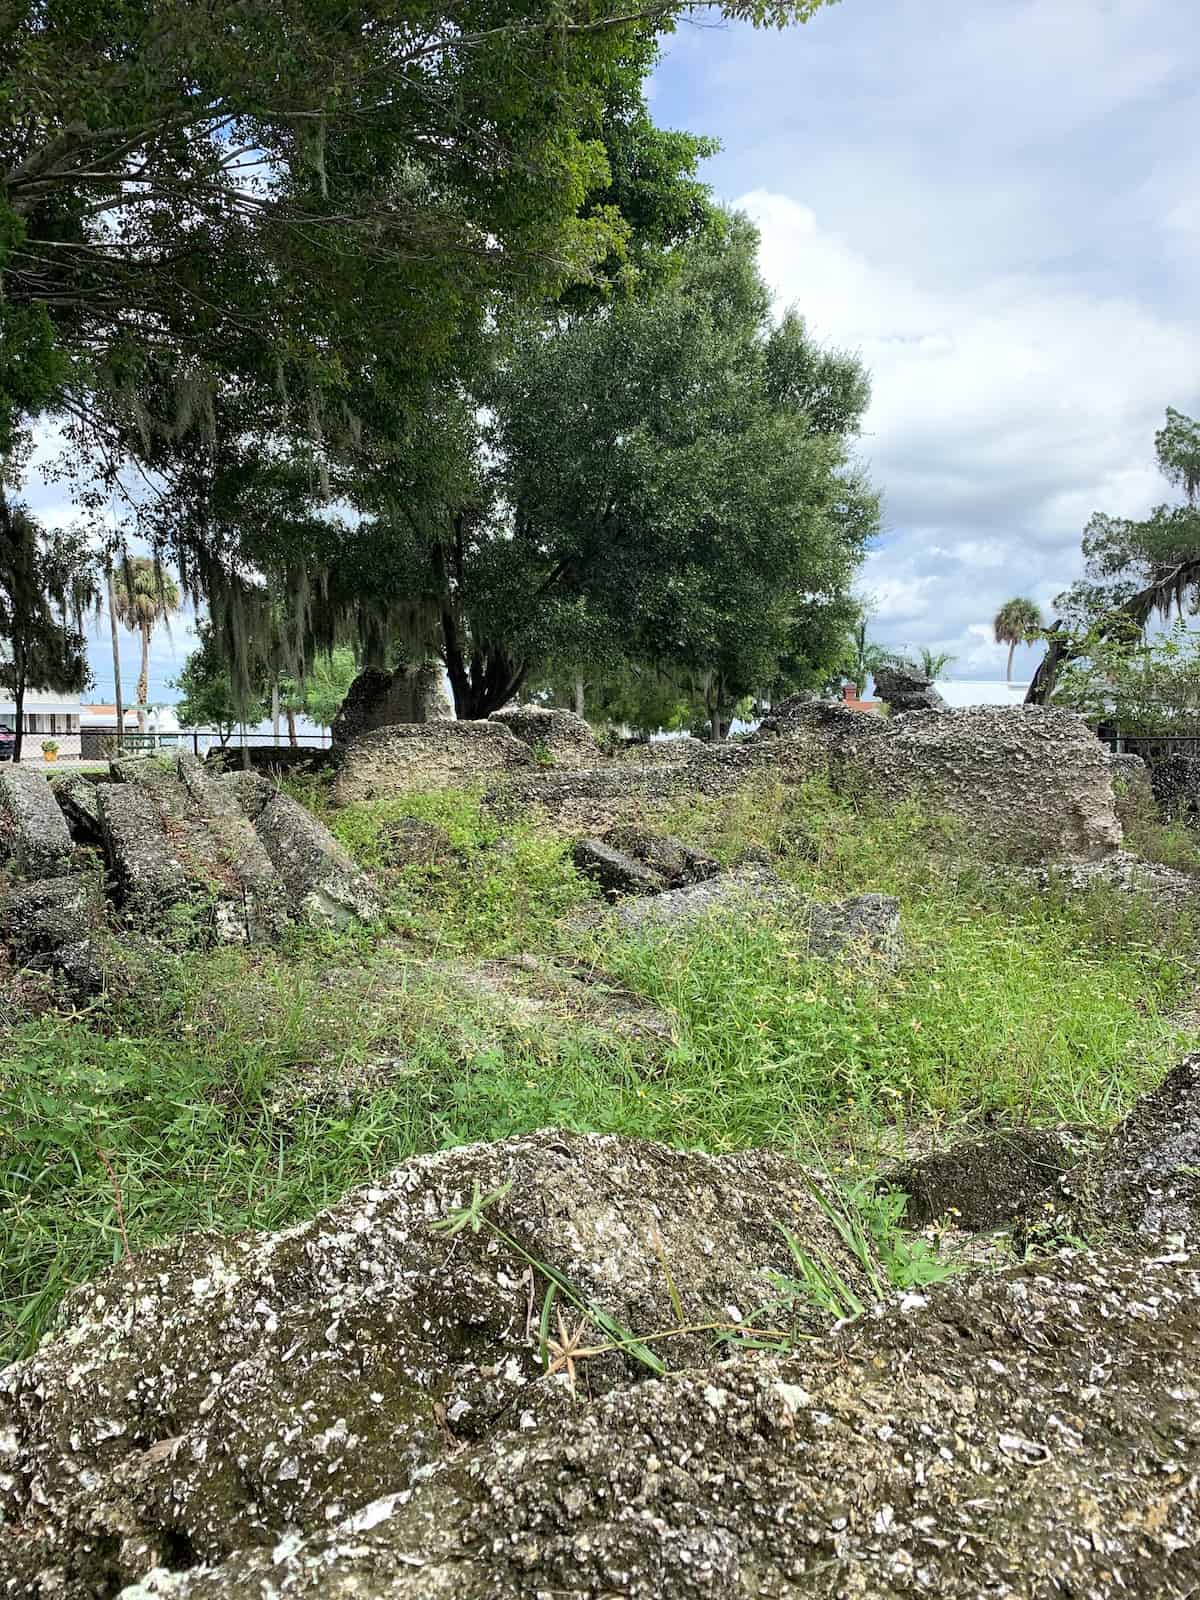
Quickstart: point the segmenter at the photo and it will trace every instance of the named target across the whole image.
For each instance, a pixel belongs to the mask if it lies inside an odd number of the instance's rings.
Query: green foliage
[[[1061,672],[1053,702],[1081,712],[1092,724],[1111,723],[1129,735],[1193,735],[1200,731],[1200,632],[1179,620],[1164,634],[1143,639],[1139,633],[1123,636],[1097,629],[1079,643],[1080,654]]]
[[[9,505],[0,486],[0,642],[0,685],[13,695],[16,712],[15,759],[20,759],[23,741],[23,704],[27,688],[76,693],[90,682],[86,644],[82,631],[83,614],[97,602],[95,562],[83,536],[70,530],[44,531],[23,507]]]
[[[321,728],[330,728],[358,671],[358,664],[354,651],[348,646],[342,645],[316,656],[301,686],[289,683],[284,690],[284,703],[294,710],[301,711]]]
[[[182,726],[215,729],[223,747],[240,722],[256,723],[267,713],[264,695],[248,701],[236,691],[229,666],[215,645],[211,628],[201,622],[196,629],[200,644],[189,656],[172,686],[181,692],[176,712]]]

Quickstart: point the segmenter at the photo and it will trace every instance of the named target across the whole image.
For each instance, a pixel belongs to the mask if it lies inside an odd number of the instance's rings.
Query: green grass
[[[782,874],[821,898],[878,888],[901,897],[907,951],[895,973],[810,963],[787,927],[719,918],[686,938],[561,930],[560,917],[592,900],[558,839],[527,826],[499,825],[467,794],[349,808],[329,817],[346,846],[378,875],[388,904],[389,938],[299,938],[279,952],[164,953],[150,961],[139,984],[79,1017],[43,1016],[9,1030],[0,1047],[0,1353],[18,1354],[45,1328],[61,1295],[123,1252],[117,1197],[132,1250],[189,1230],[276,1227],[303,1217],[414,1152],[553,1125],[642,1135],[715,1151],[758,1144],[861,1155],[897,1129],[1009,1120],[1110,1122],[1192,1042],[1172,1020],[1192,996],[1192,930],[1122,896],[1094,892],[1076,904],[966,859],[952,833],[910,811],[872,816],[817,789],[691,806],[671,820],[682,834],[731,862],[749,846],[770,850]],[[673,1016],[677,1043],[666,1048],[545,1022],[506,1020],[455,988],[430,961],[561,948],[610,972]],[[408,814],[444,828],[457,856],[436,869],[401,867],[388,860],[388,828]],[[306,799],[323,806],[319,784],[306,785]]]

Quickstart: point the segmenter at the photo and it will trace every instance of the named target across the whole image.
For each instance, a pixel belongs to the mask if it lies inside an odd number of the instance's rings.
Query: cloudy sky
[[[1168,405],[1200,415],[1200,145],[1200,37],[1195,0],[844,0],[804,27],[781,33],[688,25],[673,38],[652,86],[657,121],[716,135],[724,147],[706,173],[721,195],[749,211],[762,230],[763,266],[782,306],[794,305],[826,341],[859,352],[873,374],[874,398],[862,447],[885,498],[885,531],[863,577],[878,606],[874,633],[896,646],[930,644],[955,652],[954,677],[1002,677],[1006,652],[991,643],[990,619],[1004,598],[1029,593],[1045,607],[1078,572],[1080,531],[1093,509],[1138,515],[1171,495],[1154,470],[1153,435]],[[1016,671],[1029,671],[1035,653],[1020,651]]]
[[[933,645],[955,653],[955,677],[1002,677],[1005,652],[991,643],[990,620],[1001,601],[1020,592],[1046,606],[1078,572],[1080,531],[1093,509],[1138,515],[1169,495],[1154,469],[1152,437],[1168,404],[1200,416],[1200,144],[1200,34],[1193,0],[843,0],[806,26],[781,33],[689,23],[672,39],[651,87],[658,122],[718,136],[724,148],[706,172],[721,196],[749,210],[762,230],[764,268],[782,306],[795,305],[826,341],[859,352],[873,374],[874,398],[862,447],[885,498],[885,533],[868,562],[862,585],[876,600],[875,636],[896,646]],[[174,699],[170,681],[194,643],[187,618],[155,639],[150,698]],[[96,699],[113,694],[105,623],[92,648]],[[64,492],[50,484],[29,497],[51,514]],[[126,691],[136,680],[137,641],[125,636]],[[1030,671],[1035,652],[1018,652],[1017,673]]]

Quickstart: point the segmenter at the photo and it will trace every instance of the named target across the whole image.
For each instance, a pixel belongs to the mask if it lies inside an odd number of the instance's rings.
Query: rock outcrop
[[[253,825],[279,883],[283,886],[291,915],[305,925],[342,927],[354,922],[370,922],[381,910],[371,885],[322,823],[302,806],[279,792],[258,814]]]
[[[1149,769],[1149,780],[1159,812],[1164,820],[1194,823],[1200,820],[1200,759],[1176,754],[1155,761]]]
[[[520,769],[535,768],[533,752],[498,721],[486,721],[388,725],[354,739],[346,746],[333,791],[339,805],[418,792],[470,787]]]
[[[907,1198],[904,1220],[909,1227],[922,1227],[947,1218],[964,1231],[981,1231],[1036,1218],[1038,1208],[1057,1194],[1060,1179],[1078,1165],[1086,1149],[1082,1136],[1070,1129],[1017,1129],[1001,1130],[895,1166],[882,1174],[883,1187],[903,1193]]]
[[[879,666],[873,673],[876,693],[887,705],[892,716],[915,711],[944,711],[949,709],[944,699],[935,688],[933,679],[912,667],[895,664]]]
[[[1141,1098],[1093,1158],[1062,1179],[1062,1190],[1073,1208],[1088,1224],[1130,1234],[1147,1243],[1168,1245],[1183,1239],[1200,1246],[1200,1055],[1187,1055],[1153,1092]]]
[[[1034,861],[1102,858],[1118,850],[1122,842],[1106,751],[1079,716],[1040,706],[1015,709],[980,708],[947,712],[914,712],[885,723],[859,716],[856,721],[875,723],[875,732],[848,739],[843,736],[831,750],[833,780],[841,787],[869,794],[876,801],[915,800],[929,815],[954,817],[968,832],[970,845],[981,853]]]
[[[41,773],[14,765],[0,767],[0,860],[7,859],[16,873],[26,879],[54,878],[67,868],[72,849],[71,837],[63,814],[46,779]]]
[[[379,728],[399,724],[421,724],[454,719],[454,709],[446,690],[442,668],[434,662],[411,668],[402,667],[392,671],[368,667],[356,677],[335,717],[331,732],[334,747],[344,746],[364,734]]]
[[[112,952],[102,949],[104,910],[102,885],[97,874],[81,872],[22,885],[0,898],[0,939],[18,964],[27,970],[54,972],[74,996],[82,998],[104,984],[105,958]]]
[[[635,1141],[548,1133],[415,1159],[303,1226],[268,1237],[189,1239],[123,1264],[70,1298],[62,1331],[0,1377],[0,1595],[45,1600],[111,1595],[127,1600],[520,1600],[539,1594],[655,1600],[759,1600],[760,1596],[1057,1595],[1182,1600],[1200,1584],[1200,1506],[1193,1461],[1200,1447],[1200,1260],[1185,1253],[1066,1252],[994,1275],[895,1296],[839,1331],[791,1325],[768,1273],[790,1270],[780,1223],[869,1303],[873,1298],[800,1170],[779,1156],[691,1156]],[[776,1354],[714,1344],[715,1332],[740,1327],[757,1343],[794,1341]],[[547,1282],[565,1283],[542,1326]]]
[[[531,749],[540,762],[555,767],[567,769],[592,767],[600,760],[600,751],[594,733],[585,719],[570,711],[533,706],[510,706],[492,714],[488,720],[504,726]]]

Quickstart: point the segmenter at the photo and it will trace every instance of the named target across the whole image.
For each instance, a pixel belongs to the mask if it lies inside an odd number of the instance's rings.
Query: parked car
[[[15,733],[6,723],[0,723],[0,762],[13,760],[15,746]]]

